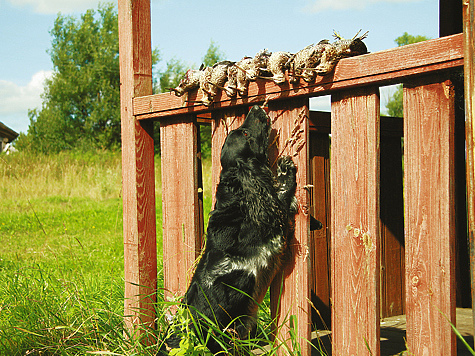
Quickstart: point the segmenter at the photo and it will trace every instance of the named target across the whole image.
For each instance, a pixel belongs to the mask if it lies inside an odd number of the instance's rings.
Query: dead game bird
[[[199,87],[200,83],[200,79],[203,74],[203,69],[204,65],[202,64],[199,70],[189,69],[185,74],[176,88],[169,88],[169,92],[174,92],[176,96],[180,97],[185,95],[184,100],[185,101],[187,100],[187,96],[188,92]]]
[[[320,62],[321,57],[325,50],[330,44],[328,40],[324,39],[315,45],[310,45],[301,50],[291,57],[286,65],[289,69],[289,73],[290,81],[294,83],[298,82],[299,78],[303,78],[304,81],[309,82],[313,81],[315,77],[315,68]]]
[[[345,39],[335,31],[334,36],[337,40],[325,48],[320,60],[320,64],[315,68],[315,72],[319,75],[323,76],[331,72],[339,61],[341,59],[368,53],[367,48],[363,41],[368,36],[368,32],[358,37],[361,30],[351,39]]]
[[[288,52],[279,51],[277,52],[273,52],[270,56],[267,65],[267,70],[273,75],[269,79],[273,80],[275,84],[283,84],[286,80],[285,76],[285,72],[288,68],[287,64],[292,56],[292,54]]]
[[[203,105],[209,106],[213,101],[218,92],[218,90],[223,89],[225,84],[228,79],[228,68],[234,64],[234,62],[228,61],[223,61],[217,63],[211,67],[205,68],[201,77],[199,81],[199,86],[202,92],[202,97],[201,101]]]

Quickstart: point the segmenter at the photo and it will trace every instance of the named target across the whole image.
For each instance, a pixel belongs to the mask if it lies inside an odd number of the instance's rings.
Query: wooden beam
[[[119,0],[118,6],[120,65],[120,79],[122,144],[123,207],[125,300],[124,305],[125,320],[131,334],[135,333],[135,329],[141,322],[147,327],[154,327],[155,313],[154,304],[156,300],[157,276],[155,195],[153,126],[151,122],[138,121],[134,115],[132,102],[134,97],[152,94],[150,11],[150,4],[148,0]],[[139,335],[143,329],[137,328]]]
[[[380,265],[379,175],[379,153],[380,135],[379,88],[369,87],[335,93],[332,98],[331,190],[332,194],[331,205],[332,241],[331,275],[332,287],[332,355],[380,355],[379,301]]]
[[[240,105],[251,105],[263,101],[267,98],[274,100],[295,97],[306,97],[324,95],[328,94],[335,90],[372,84],[385,85],[399,83],[412,76],[423,74],[430,71],[443,70],[463,66],[463,47],[462,34],[458,34],[383,51],[341,60],[333,73],[323,77],[319,76],[314,83],[309,85],[303,82],[294,86],[289,84],[277,85],[271,81],[259,80],[249,85],[248,96],[230,99],[225,93],[218,94],[216,101],[211,108],[190,103],[182,108],[182,99],[169,93],[134,98],[134,114],[140,116],[140,119],[159,118],[187,113],[197,113],[214,109]],[[189,96],[189,100],[195,100],[200,97],[195,89]]]
[[[309,226],[310,195],[305,186],[309,183],[308,150],[309,125],[308,120],[308,100],[301,98],[294,100],[269,103],[269,115],[272,122],[273,132],[277,137],[274,145],[270,147],[269,157],[272,168],[275,172],[277,158],[283,155],[290,155],[297,167],[297,186],[296,195],[299,205],[298,213],[295,217],[295,232],[294,237],[290,242],[291,253],[292,259],[281,274],[276,276],[271,287],[271,306],[272,316],[278,326],[283,326],[278,331],[277,339],[283,343],[279,353],[283,354],[294,349],[290,339],[289,328],[293,327],[297,336],[296,340],[300,346],[302,355],[310,355],[311,326],[310,289],[310,263],[309,248],[310,244],[309,237],[310,233]],[[292,141],[288,141],[289,138],[296,138]]]
[[[454,148],[454,90],[446,72],[444,75],[434,75],[419,79],[405,85],[404,90],[404,119],[405,130],[404,153],[406,270],[406,296],[407,344],[408,350],[416,355],[443,355],[447,356],[456,354],[455,335],[452,331],[449,321],[455,325],[455,251]]]
[[[465,0],[463,6],[463,25],[464,47],[464,81],[465,115],[466,162],[467,206],[468,228],[470,251],[472,303],[472,309],[474,313],[474,327],[475,325],[475,0]]]

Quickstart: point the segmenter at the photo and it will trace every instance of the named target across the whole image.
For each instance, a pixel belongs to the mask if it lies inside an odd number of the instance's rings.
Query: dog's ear
[[[237,166],[239,161],[243,161],[252,156],[252,152],[246,138],[245,138],[243,130],[238,129],[231,132],[227,137],[221,151],[221,163],[222,169],[226,169],[230,167]]]

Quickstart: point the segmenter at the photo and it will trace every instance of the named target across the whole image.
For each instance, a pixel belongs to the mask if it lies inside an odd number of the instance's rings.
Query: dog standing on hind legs
[[[289,252],[288,241],[292,236],[292,221],[298,209],[298,205],[295,197],[296,183],[296,168],[290,156],[282,156],[277,163],[277,178],[273,173],[269,164],[268,154],[269,134],[271,127],[269,117],[259,106],[253,106],[240,127],[230,132],[225,141],[221,153],[221,163],[222,169],[216,193],[216,203],[214,209],[210,214],[205,248],[183,300],[183,304],[187,305],[195,321],[207,329],[203,321],[205,317],[215,322],[221,330],[232,329],[239,338],[245,338],[255,329],[258,306],[262,301],[271,282],[287,261]],[[207,345],[211,352],[225,351],[219,343],[210,339]],[[170,348],[179,347],[179,338],[172,335],[166,342]]]

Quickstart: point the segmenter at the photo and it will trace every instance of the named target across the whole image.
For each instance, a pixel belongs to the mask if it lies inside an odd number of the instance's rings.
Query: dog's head
[[[270,120],[265,111],[256,104],[249,112],[243,124],[238,128],[230,132],[227,137],[222,148],[221,155],[221,163],[223,170],[237,165],[239,161],[244,162],[255,158],[263,164],[266,164],[268,160],[268,140],[270,125]]]

